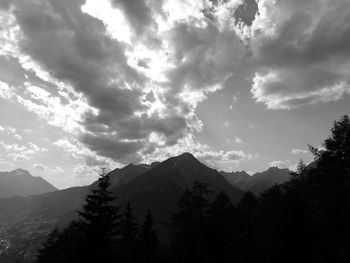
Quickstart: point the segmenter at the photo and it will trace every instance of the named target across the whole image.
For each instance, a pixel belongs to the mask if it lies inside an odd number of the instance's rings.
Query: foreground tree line
[[[192,188],[185,191],[178,201],[178,209],[164,225],[168,230],[170,242],[167,246],[158,241],[157,234],[150,210],[145,216],[144,220],[140,225],[136,221],[130,205],[123,207],[114,205],[115,201],[108,189],[110,176],[105,175],[100,178],[98,188],[87,195],[85,205],[79,213],[79,219],[74,221],[62,231],[54,230],[43,245],[38,255],[38,263],[73,262],[229,262],[251,263],[260,262],[266,263],[283,262],[350,262],[350,121],[348,116],[343,116],[340,120],[335,122],[330,135],[325,141],[322,149],[309,147],[316,161],[311,165],[307,166],[301,161],[296,172],[292,173],[292,179],[284,184],[274,186],[258,197],[249,192],[245,193],[241,201],[235,206],[224,193],[213,194],[204,183],[195,182]]]

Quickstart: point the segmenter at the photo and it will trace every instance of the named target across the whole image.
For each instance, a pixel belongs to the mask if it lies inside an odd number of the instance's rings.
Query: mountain
[[[240,190],[231,186],[219,172],[206,166],[200,162],[192,155],[187,152],[179,156],[170,158],[156,166],[129,183],[122,186],[117,189],[118,196],[122,203],[130,202],[135,211],[136,215],[140,218],[144,216],[148,208],[152,211],[157,225],[158,225],[161,238],[165,236],[164,228],[162,227],[163,223],[169,220],[172,212],[176,211],[178,199],[186,188],[190,188],[196,180],[207,184],[209,189],[217,193],[220,191],[226,192],[233,202],[238,202],[244,193]]]
[[[290,171],[287,169],[282,169],[275,167],[270,167],[268,170],[261,172],[255,174],[251,176],[244,171],[238,172],[230,172],[232,173],[224,172],[220,172],[230,184],[244,191],[250,191],[256,194],[259,194],[272,186],[276,184],[281,184],[285,182],[290,180]]]
[[[240,189],[244,189],[247,183],[251,178],[251,176],[247,173],[245,171],[227,172],[221,171],[221,173],[228,182],[232,185],[239,188]]]
[[[6,198],[16,196],[27,196],[31,195],[42,194],[59,190],[53,186],[42,178],[40,177],[36,177],[32,176],[29,172],[23,169],[17,169],[9,172],[0,172],[0,198]]]
[[[152,165],[142,164],[138,165],[132,164],[130,164],[122,168],[118,168],[114,170],[109,173],[111,184],[111,189],[109,189],[113,192],[119,187],[131,181],[144,173],[150,169],[151,169]],[[93,188],[97,186],[98,182],[99,181],[95,181],[89,188]]]
[[[207,183],[209,188],[214,192],[225,191],[233,202],[237,202],[243,195],[242,191],[230,185],[219,172],[206,166],[198,161],[193,155],[187,153],[149,165],[142,164],[136,165],[131,164],[123,168],[110,171],[111,185],[111,190],[117,197],[118,203],[123,204],[130,202],[137,217],[142,220],[147,209],[151,209],[157,224],[160,236],[164,240],[166,235],[163,223],[170,219],[170,214],[177,210],[177,200],[186,188],[190,188],[195,180]],[[81,206],[87,193],[96,186],[96,182],[89,186],[81,187],[74,187],[46,194],[12,198],[0,199],[0,230],[6,231],[5,239],[10,241],[12,247],[10,251],[15,259],[31,261],[37,248],[50,231],[57,225],[63,226],[76,217],[76,212]],[[6,263],[10,261],[0,255],[0,262]]]

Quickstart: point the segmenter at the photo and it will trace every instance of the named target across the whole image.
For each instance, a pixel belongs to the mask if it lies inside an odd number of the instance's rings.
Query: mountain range
[[[110,190],[117,198],[117,202],[121,204],[130,203],[136,216],[140,221],[144,216],[148,208],[152,211],[159,230],[160,239],[166,239],[166,233],[163,223],[169,220],[172,212],[176,211],[178,199],[186,188],[190,188],[194,181],[200,181],[207,184],[210,190],[214,192],[224,191],[235,204],[243,197],[244,191],[249,190],[259,193],[271,185],[285,181],[287,171],[276,168],[271,168],[267,171],[250,176],[244,172],[234,172],[230,173],[220,172],[208,167],[200,162],[192,155],[188,153],[184,154],[159,162],[148,165],[143,164],[137,165],[130,164],[124,167],[113,170],[110,174],[111,185]],[[35,252],[50,231],[56,226],[64,226],[77,216],[76,210],[80,208],[84,202],[85,195],[92,189],[96,187],[97,181],[88,186],[70,188],[46,193],[27,196],[18,196],[4,199],[0,199],[0,234],[0,239],[9,241],[11,245],[6,257],[0,253],[0,262],[13,262],[17,260],[21,262],[32,262]],[[283,176],[279,175],[282,170]]]
[[[42,194],[59,190],[39,176],[37,177],[32,176],[29,172],[23,169],[17,169],[12,171],[6,172],[0,172],[0,198],[6,198],[16,196],[27,196],[31,195]]]
[[[290,170],[286,169],[282,169],[275,167],[270,167],[268,170],[250,175],[244,171],[232,172],[225,172],[221,171],[221,173],[226,180],[233,186],[237,187],[243,191],[250,191],[256,194],[260,194],[272,186],[276,184],[281,184],[285,182],[290,180]]]

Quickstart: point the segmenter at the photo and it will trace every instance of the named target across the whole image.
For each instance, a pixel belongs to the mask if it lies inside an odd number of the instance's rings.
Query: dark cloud
[[[171,38],[173,42],[177,64],[176,67],[168,72],[167,76],[170,82],[169,85],[174,88],[181,89],[184,85],[188,85],[193,89],[204,90],[224,81],[226,76],[234,71],[241,61],[246,51],[239,38],[232,32],[228,31],[220,32],[214,25],[210,24],[205,28],[200,28],[185,24],[179,24],[169,32]]]
[[[173,145],[178,138],[182,136],[187,125],[184,116],[168,115],[162,117],[156,114],[151,116],[145,114],[138,118],[133,113],[146,109],[140,99],[146,78],[129,66],[125,56],[126,46],[120,42],[113,40],[107,35],[105,26],[101,21],[81,12],[81,3],[73,1],[51,1],[47,2],[39,2],[35,5],[29,3],[18,5],[15,15],[23,34],[23,38],[20,44],[23,51],[29,55],[55,77],[61,80],[72,84],[75,90],[82,93],[87,99],[89,105],[97,109],[98,113],[87,113],[82,123],[89,133],[81,137],[83,142],[91,149],[104,156],[110,157],[116,160],[120,160],[142,148],[145,144],[150,133],[154,131],[161,133],[167,138],[166,142]],[[130,17],[137,18],[140,26],[148,23],[149,15],[141,15],[147,9],[145,3],[138,1],[125,1],[120,2]]]
[[[120,140],[119,136],[114,136],[109,134],[107,135],[98,135],[98,136],[90,134],[86,134],[81,138],[82,142],[86,144],[90,149],[94,151],[99,155],[109,157],[114,160],[117,160],[121,162],[130,162],[131,160],[136,158],[139,162],[141,160],[141,156],[138,156],[137,151],[143,148],[144,144],[142,141],[132,141],[124,140],[126,141]]]
[[[114,8],[121,10],[132,28],[130,43],[116,40],[108,29],[108,23],[81,10],[86,1],[38,1],[32,2],[15,0],[13,13],[19,26],[21,35],[19,45],[22,53],[28,55],[55,79],[72,86],[75,91],[90,107],[83,115],[81,121],[80,140],[90,149],[100,155],[119,161],[141,158],[140,153],[154,154],[160,148],[165,148],[176,145],[180,139],[184,139],[201,125],[196,115],[195,110],[198,102],[204,100],[208,94],[224,87],[226,81],[236,69],[245,55],[246,49],[241,40],[233,30],[227,27],[221,29],[216,23],[210,23],[200,15],[203,10],[197,10],[198,17],[192,17],[192,12],[170,18],[172,14],[164,10],[161,1],[123,0],[113,1]],[[147,74],[158,61],[151,55],[137,53],[144,47],[160,56],[166,62],[163,69],[154,68],[164,75],[155,80]],[[53,90],[56,84],[52,82],[50,88],[50,95],[56,94]],[[156,23],[155,18],[165,20],[162,25]],[[49,87],[46,83],[38,86],[44,89]],[[157,32],[157,26],[165,27]],[[173,4],[181,5],[180,1]]]
[[[121,9],[125,12],[126,17],[136,32],[136,34],[142,34],[147,27],[153,22],[152,19],[151,9],[150,9],[145,0],[114,0],[114,2],[115,6]]]
[[[238,22],[242,21],[244,23],[249,26],[251,26],[254,20],[256,15],[258,12],[258,6],[255,0],[244,0],[242,4],[235,10],[234,15]]]

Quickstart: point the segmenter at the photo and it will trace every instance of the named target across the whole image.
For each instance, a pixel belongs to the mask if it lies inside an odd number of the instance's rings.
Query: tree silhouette
[[[350,225],[349,227],[350,217],[349,213],[350,203],[350,122],[349,117],[345,115],[340,120],[335,122],[330,135],[325,141],[323,145],[324,149],[313,148],[313,152],[315,157],[316,167],[310,170],[308,177],[309,207],[309,212],[312,217],[312,224],[315,240],[315,254],[321,262],[331,261],[336,262],[341,262],[344,260],[350,260],[349,247]]]
[[[207,229],[209,206],[210,203],[209,196],[211,192],[206,184],[196,181],[195,181],[191,190],[186,189],[183,194],[179,199],[178,203],[179,211],[172,215],[171,222],[166,224],[169,230],[170,237],[172,241],[172,248],[175,255],[183,262],[189,262],[200,261],[205,262],[207,259],[202,251],[205,251],[208,246],[207,231],[204,230]]]
[[[240,258],[241,262],[253,262],[257,259],[255,251],[256,236],[254,231],[256,227],[253,221],[253,217],[256,211],[258,204],[258,199],[253,193],[248,191],[244,193],[244,194],[237,206],[238,218],[239,241],[239,245],[238,243]]]
[[[157,259],[158,247],[158,241],[157,232],[154,225],[153,218],[153,217],[150,210],[148,210],[143,223],[140,229],[139,237],[140,241],[141,256],[142,262],[147,263],[155,262],[159,259]]]
[[[164,262],[198,262],[207,263],[215,262],[266,263],[293,262],[323,263],[330,262],[341,263],[350,262],[350,121],[348,116],[343,116],[340,120],[335,122],[330,135],[325,141],[322,148],[310,146],[310,150],[314,157],[314,162],[308,165],[300,161],[296,172],[292,173],[290,181],[280,185],[275,185],[257,197],[247,191],[236,207],[222,191],[213,197],[207,185],[196,181],[190,189],[186,189],[178,201],[178,211],[172,214],[170,222],[166,223],[171,241],[168,254],[163,255]],[[38,263],[68,262],[72,263],[91,262],[143,262],[147,263],[160,261],[158,241],[151,212],[148,211],[141,226],[138,226],[129,203],[123,210],[115,204],[115,199],[108,190],[109,186],[109,175],[103,175],[99,180],[97,188],[87,195],[85,204],[79,214],[79,220],[74,221],[62,231],[54,230],[38,253]]]
[[[98,185],[97,189],[93,189],[90,194],[87,195],[82,210],[78,212],[79,216],[79,222],[82,232],[81,249],[83,250],[87,260],[94,260],[99,261],[108,260],[115,257],[116,248],[116,244],[120,235],[120,221],[121,217],[120,212],[120,207],[115,205],[114,202],[116,199],[108,189],[110,185],[110,179],[108,174],[102,174],[98,181]]]
[[[73,221],[61,231],[54,229],[48,237],[42,248],[38,250],[37,261],[39,263],[55,263],[66,262],[77,263],[84,262],[82,256],[80,248],[80,242],[82,237],[80,225],[77,221]]]
[[[82,210],[78,211],[79,219],[73,221],[60,233],[56,230],[53,231],[39,252],[38,259],[38,263],[65,262],[75,262],[79,263],[94,262],[109,262],[115,258],[117,250],[116,250],[120,235],[120,207],[114,205],[115,199],[112,194],[108,189],[110,185],[108,174],[104,174],[99,178],[97,188],[92,190],[86,197]]]
[[[208,252],[209,262],[238,262],[238,217],[236,209],[228,197],[223,191],[216,195],[214,199],[210,205],[208,230],[209,232],[208,240],[209,242]]]
[[[120,226],[121,236],[119,243],[119,258],[121,262],[135,262],[139,259],[137,257],[139,256],[137,252],[138,248],[138,227],[139,227],[131,208],[130,204],[129,202],[123,210],[121,218],[121,222]]]

